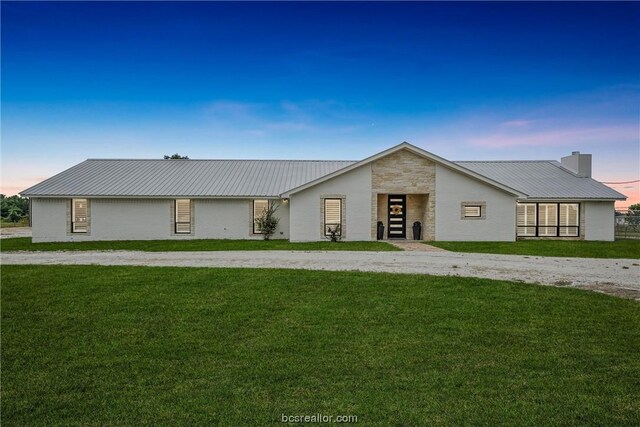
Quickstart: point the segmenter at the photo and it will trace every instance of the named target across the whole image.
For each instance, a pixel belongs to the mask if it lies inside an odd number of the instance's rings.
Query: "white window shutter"
[[[264,213],[264,212],[268,210],[269,202],[268,200],[253,200],[253,229],[254,233],[262,233],[262,231],[256,222],[256,219],[260,218]]]
[[[532,203],[517,203],[517,216],[518,236],[535,236],[536,232],[536,205]]]
[[[72,199],[72,232],[81,233],[86,233],[88,228],[88,204],[87,199]]]
[[[565,203],[560,205],[560,215],[559,219],[560,231],[560,236],[578,236],[579,218],[579,204],[573,203]]]
[[[481,207],[479,206],[465,206],[464,209],[464,216],[467,217],[481,217]]]
[[[342,199],[324,199],[324,213],[325,231],[325,235],[329,235],[331,230],[332,230],[336,227],[341,227],[342,221]],[[341,230],[339,230],[338,234],[341,234]]]
[[[175,232],[181,234],[186,234],[191,233],[191,200],[187,199],[177,199],[175,202]]]

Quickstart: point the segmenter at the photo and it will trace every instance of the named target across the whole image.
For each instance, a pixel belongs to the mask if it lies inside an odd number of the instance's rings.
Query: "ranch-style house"
[[[271,202],[279,205],[276,214],[280,220],[273,238],[307,241],[327,240],[333,230],[344,240],[409,239],[452,241],[512,241],[520,239],[614,240],[614,202],[627,197],[591,178],[591,155],[575,152],[560,160],[488,161],[450,161],[405,142],[360,161],[234,160],[186,160],[89,159],[22,192],[31,202],[33,242],[63,241],[174,239],[262,239],[262,234],[255,221]]]

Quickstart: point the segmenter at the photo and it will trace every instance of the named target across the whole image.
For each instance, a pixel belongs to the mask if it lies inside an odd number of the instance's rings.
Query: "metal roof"
[[[65,197],[69,196],[106,197],[277,197],[299,187],[313,182],[342,170],[347,170],[363,162],[347,161],[249,160],[173,160],[89,159],[58,174],[22,192],[25,197]],[[450,163],[487,178],[487,182],[493,182],[515,190],[532,199],[626,199],[623,195],[593,179],[578,177],[555,161],[460,161]]]
[[[352,161],[302,161],[280,160],[139,160],[117,159],[89,159],[58,174],[22,192],[26,196],[91,196],[106,197],[110,196],[129,197],[276,197],[288,190],[352,164]]]
[[[581,178],[563,167],[559,162],[550,160],[540,161],[459,161],[455,163],[518,190],[527,195],[531,199],[559,198],[564,199],[625,199],[625,196],[597,181],[591,178]]]

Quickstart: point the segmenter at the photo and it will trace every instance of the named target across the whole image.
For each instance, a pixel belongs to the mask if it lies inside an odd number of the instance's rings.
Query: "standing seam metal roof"
[[[276,160],[151,160],[89,159],[46,180],[22,192],[26,196],[63,196],[74,195],[78,196],[203,197],[276,197],[291,188],[336,171],[354,163],[353,161],[304,161]]]
[[[113,159],[89,159],[58,174],[22,192],[26,196],[155,197],[276,197],[290,190],[357,163],[353,161],[275,160],[159,160]],[[545,160],[541,161],[459,161],[454,163],[527,195],[530,199],[624,199],[625,196],[593,179],[578,177],[555,161]]]
[[[561,166],[559,162],[551,160],[542,160],[540,161],[458,161],[454,163],[506,185],[528,195],[529,199],[559,198],[564,199],[618,199],[627,197],[591,178],[582,178]]]

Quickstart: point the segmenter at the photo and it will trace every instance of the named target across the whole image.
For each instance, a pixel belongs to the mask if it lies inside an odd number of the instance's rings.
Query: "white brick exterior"
[[[452,241],[514,241],[516,237],[516,197],[441,165],[436,165],[436,193],[435,240]],[[461,219],[461,203],[472,201],[485,204],[484,219]]]
[[[322,221],[321,202],[322,197],[332,197],[337,194],[345,198],[345,232],[342,240],[358,241],[371,240],[371,165],[364,165],[360,167],[329,180],[292,195],[290,201],[290,236],[292,241],[314,241],[326,239],[322,234],[320,225]]]
[[[584,211],[585,215],[585,240],[596,240],[613,241],[615,233],[614,224],[614,202],[605,201],[603,202],[590,201],[585,203],[585,207]]]
[[[127,240],[201,239],[262,239],[262,235],[252,233],[252,199],[194,199],[192,206],[192,234],[175,234],[173,220],[173,199],[90,199],[90,233],[70,233],[70,199],[48,199],[38,198],[33,200],[33,242],[58,241]],[[282,204],[276,213],[281,219],[273,239],[288,239],[289,221],[288,205]]]

